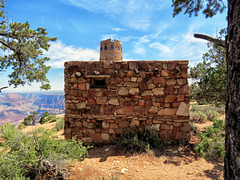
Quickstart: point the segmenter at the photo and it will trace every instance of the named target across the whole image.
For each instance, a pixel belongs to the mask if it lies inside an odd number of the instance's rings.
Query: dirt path
[[[171,147],[167,148],[161,152],[151,152],[152,155],[144,154],[139,154],[131,155],[125,152],[119,152],[114,144],[109,146],[99,147],[93,149],[89,151],[89,157],[82,162],[75,163],[72,169],[72,175],[67,179],[71,180],[80,179],[86,180],[103,178],[117,177],[121,180],[171,180],[176,179],[180,180],[193,179],[223,179],[223,163],[214,161],[216,162],[207,161],[203,158],[199,157],[189,149],[182,148],[176,147]]]

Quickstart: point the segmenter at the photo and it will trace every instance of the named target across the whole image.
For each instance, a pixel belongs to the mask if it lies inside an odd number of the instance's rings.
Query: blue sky
[[[64,67],[63,65],[65,61],[80,61],[99,60],[99,51],[100,41],[108,38],[117,39],[122,42],[124,60],[190,60],[190,67],[202,60],[202,54],[207,51],[207,42],[193,37],[193,33],[203,33],[211,36],[215,36],[219,30],[227,26],[226,17],[227,11],[210,19],[206,19],[203,15],[189,18],[188,15],[181,14],[173,18],[172,15],[173,10],[171,6],[172,0],[74,0],[6,0],[6,8],[11,15],[10,18],[15,21],[22,22],[28,21],[33,29],[40,27],[46,28],[49,36],[58,38],[58,41],[52,43],[50,49],[44,54],[52,59],[47,63],[52,66],[47,76],[51,82],[52,90],[63,90],[64,84]],[[39,91],[39,84],[34,84],[30,86],[19,87],[15,89],[9,88],[4,92],[35,91]],[[0,73],[0,87],[7,85],[7,73]]]

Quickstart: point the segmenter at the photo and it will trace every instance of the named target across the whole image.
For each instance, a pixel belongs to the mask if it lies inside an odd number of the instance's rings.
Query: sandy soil
[[[78,162],[73,165],[71,169],[71,176],[67,179],[71,180],[84,179],[82,180],[95,179],[117,177],[121,180],[171,180],[176,179],[180,180],[193,179],[223,179],[223,163],[215,161],[207,161],[203,158],[199,157],[191,150],[189,148],[172,146],[162,150],[158,152],[151,152],[150,155],[145,153],[143,154],[135,154],[131,155],[126,152],[122,152],[114,145],[107,145],[109,146],[97,147],[89,151],[89,156],[82,162]]]

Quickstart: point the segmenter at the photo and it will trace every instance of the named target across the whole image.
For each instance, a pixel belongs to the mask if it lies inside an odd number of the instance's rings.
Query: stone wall
[[[75,137],[85,142],[99,142],[106,143],[116,138],[116,135],[120,133],[124,128],[137,130],[142,127],[148,126],[157,130],[160,138],[171,140],[178,140],[184,137],[188,137],[189,131],[189,102],[188,69],[188,61],[140,61],[118,62],[65,62],[65,128],[64,133],[67,138]],[[94,83],[99,83],[104,87],[98,88],[94,87]],[[107,83],[104,85],[100,83]]]

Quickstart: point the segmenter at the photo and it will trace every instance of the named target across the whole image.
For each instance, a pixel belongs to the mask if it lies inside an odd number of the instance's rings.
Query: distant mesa
[[[20,123],[27,115],[34,111],[37,111],[38,115],[38,117],[42,115],[43,113],[47,111],[51,114],[60,114],[64,113],[65,104],[64,101],[64,94],[62,93],[54,93],[50,92],[52,93],[1,93],[0,98],[0,124],[5,124],[3,123],[10,122],[16,124]]]

